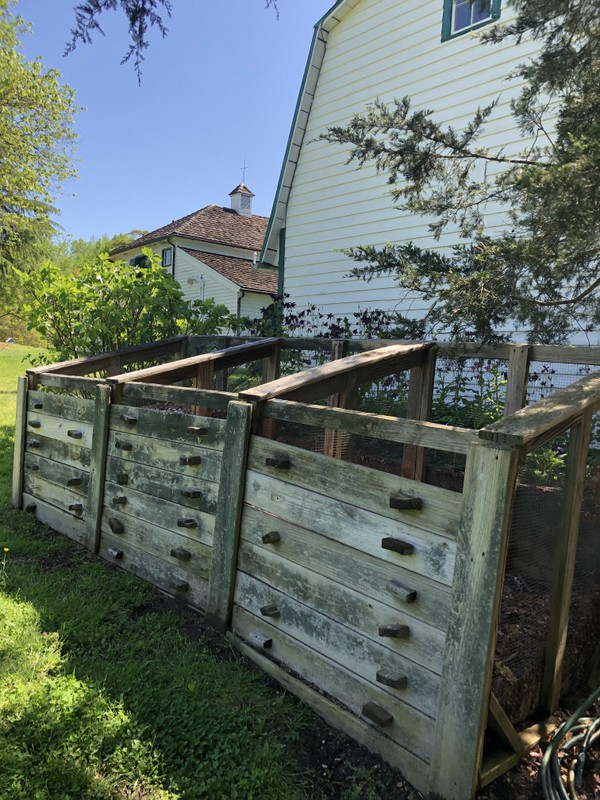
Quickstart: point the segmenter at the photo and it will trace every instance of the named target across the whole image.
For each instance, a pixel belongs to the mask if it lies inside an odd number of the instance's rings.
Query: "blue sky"
[[[246,183],[255,194],[254,213],[269,216],[315,22],[329,9],[333,0],[279,0],[280,18],[260,0],[174,0],[167,39],[153,31],[139,87],[132,64],[119,65],[128,45],[126,18],[119,12],[109,12],[101,20],[106,36],[97,35],[92,45],[80,46],[66,58],[62,56],[73,22],[75,0],[19,0],[14,11],[33,24],[33,33],[25,37],[24,50],[29,59],[39,55],[47,68],[56,68],[76,93],[76,103],[86,109],[77,115],[79,178],[68,183],[56,203],[62,214],[57,219],[67,236],[89,238],[137,229],[151,230],[209,204],[229,205],[229,192],[242,180],[242,166],[246,160]]]

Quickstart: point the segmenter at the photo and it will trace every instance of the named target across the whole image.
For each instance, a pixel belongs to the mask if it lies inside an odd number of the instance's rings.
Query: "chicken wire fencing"
[[[492,683],[492,689],[513,724],[522,726],[540,710],[543,702],[542,694],[558,543],[565,496],[566,461],[569,449],[569,436],[568,431],[527,455],[521,466],[516,487],[508,543],[508,549],[499,620]],[[578,536],[574,576],[570,604],[567,642],[562,671],[562,695],[584,689],[597,658],[600,638],[600,549],[597,544],[600,528],[600,473],[597,448],[592,441],[587,462],[582,505],[578,520]],[[593,419],[592,437],[600,425],[600,414]]]

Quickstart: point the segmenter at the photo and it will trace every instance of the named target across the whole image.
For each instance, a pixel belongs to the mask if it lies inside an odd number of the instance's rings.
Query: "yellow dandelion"
[[[3,550],[6,553],[10,552],[10,549],[8,547],[4,547]]]

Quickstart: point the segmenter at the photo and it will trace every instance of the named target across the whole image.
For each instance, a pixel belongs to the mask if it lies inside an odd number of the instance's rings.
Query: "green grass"
[[[25,368],[22,358],[31,348],[12,345],[0,350],[0,800],[190,800],[197,798],[232,800],[295,800],[324,797],[378,798],[381,773],[362,763],[345,763],[345,779],[327,787],[322,771],[317,775],[301,742],[319,729],[310,711],[234,655],[222,639],[209,633],[198,615],[180,612],[148,585],[94,558],[65,538],[36,523],[32,517],[9,507],[16,381]],[[198,635],[189,638],[190,624]]]

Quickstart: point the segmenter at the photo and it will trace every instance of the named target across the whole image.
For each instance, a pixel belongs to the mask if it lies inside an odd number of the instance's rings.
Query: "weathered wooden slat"
[[[149,465],[162,470],[167,470],[194,478],[204,479],[215,482],[219,480],[221,465],[221,453],[215,450],[189,445],[184,445],[137,435],[132,433],[127,434],[111,431],[109,437],[108,454],[112,457],[117,457],[127,461]],[[199,464],[181,461],[194,455],[200,459]]]
[[[528,345],[511,345],[510,350],[506,391],[504,410],[504,417],[510,416],[525,406],[528,383],[529,371],[529,355],[530,349]]]
[[[186,414],[172,410],[161,410],[140,408],[118,405],[111,408],[111,430],[121,432],[125,434],[133,433],[143,436],[205,447],[211,449],[222,450],[224,437],[225,421],[223,420]]]
[[[99,554],[109,562],[155,585],[168,594],[176,597],[192,607],[203,610],[206,605],[207,583],[205,579],[192,575],[178,564],[174,563],[168,563],[154,557],[148,557],[147,553],[131,545],[123,545],[119,537],[114,535],[103,532]],[[122,552],[122,556],[117,560],[108,552],[113,549]],[[176,589],[178,585],[182,587],[187,584],[185,591]]]
[[[119,540],[121,548],[133,547],[145,553],[148,560],[157,559],[169,564],[181,567],[180,576],[186,579],[190,575],[208,580],[212,555],[212,547],[201,541],[127,515],[116,509],[104,507],[101,521],[102,541],[104,541],[105,534]],[[190,556],[186,559],[178,558],[172,551],[185,550]],[[115,520],[123,529],[119,532],[115,531]]]
[[[452,539],[413,526],[403,520],[395,521],[353,505],[329,498],[253,471],[248,471],[244,502],[277,517],[309,529],[354,548],[361,553],[366,553],[403,567],[411,571],[448,585],[452,582],[456,545]],[[381,548],[381,538],[387,536],[401,536],[414,546],[415,553],[407,558]]]
[[[467,460],[463,508],[460,527],[452,607],[448,629],[438,717],[433,754],[431,791],[449,800],[462,800],[473,796],[481,760],[485,727],[487,719],[495,639],[495,621],[499,610],[512,502],[518,464],[518,454],[514,451],[491,448],[484,445],[473,445]]]
[[[251,421],[251,408],[249,404],[233,401],[228,408],[225,448],[223,458],[217,514],[215,522],[214,553],[209,588],[207,612],[207,620],[220,629],[226,629],[230,621],[238,553],[238,547],[246,468],[246,462]]]
[[[83,421],[49,415],[42,412],[29,412],[27,416],[28,428],[35,431],[36,437],[42,436],[72,445],[90,449],[92,442],[93,426]],[[31,422],[40,422],[40,428],[31,429]]]
[[[343,502],[349,503],[389,518],[403,522],[410,526],[452,537],[456,535],[462,499],[460,494],[439,487],[431,486],[357,464],[342,462],[320,454],[253,436],[251,442],[248,464],[250,469]],[[422,500],[422,509],[399,510],[390,506],[390,497],[399,494]],[[270,457],[287,458],[290,462],[290,468],[284,472],[276,467],[267,466],[266,459]]]
[[[565,481],[560,516],[558,536],[554,558],[554,575],[546,651],[545,669],[542,685],[542,701],[548,711],[553,712],[558,708],[562,684],[562,670],[568,630],[571,598],[581,515],[581,510],[592,425],[592,414],[589,409],[583,415],[580,423],[571,428],[568,445]]]
[[[372,751],[377,753],[397,769],[416,787],[425,790],[428,783],[429,768],[427,763],[393,741],[385,734],[377,730],[365,720],[356,716],[289,673],[289,670],[282,668],[264,653],[258,651],[233,634],[228,634],[228,639],[245,655],[255,662],[264,672],[272,677],[288,690],[312,707],[327,723],[349,735]]]
[[[248,343],[214,352],[207,352],[200,355],[131,372],[116,376],[111,376],[108,381],[112,386],[130,382],[171,383],[189,378],[195,378],[199,366],[211,363],[213,367],[222,369],[264,358],[269,356],[274,346],[278,345],[279,339],[271,338]]]
[[[372,641],[365,644],[365,652],[379,654],[378,658],[389,658],[395,662],[397,657],[401,668],[411,675],[421,691],[427,693],[432,690],[431,672],[441,674],[445,636],[441,631],[414,618],[406,615],[400,610],[361,594],[332,580],[274,554],[261,547],[255,547],[243,541],[239,553],[239,569],[277,592],[314,609]],[[408,636],[402,639],[381,636],[380,629],[398,625],[408,626]],[[429,701],[424,695],[416,706],[433,715],[433,706],[427,706]],[[366,676],[373,680],[374,673],[369,665]],[[421,667],[426,667],[426,673],[422,673]],[[359,669],[360,658],[355,668]],[[275,604],[280,608],[278,599]]]
[[[24,508],[31,504],[35,504],[35,515],[38,521],[48,526],[54,530],[81,544],[85,542],[85,527],[83,519],[76,517],[70,512],[66,512],[49,503],[35,496],[28,493],[23,493],[23,506]]]
[[[100,382],[99,378],[83,377],[79,377],[57,374],[30,374],[32,370],[28,370],[27,374],[31,381],[34,387],[42,386],[52,388],[64,389],[72,391],[80,391],[92,394],[94,390],[94,386]]]
[[[551,396],[518,411],[511,417],[497,422],[479,431],[479,438],[503,445],[525,447],[530,451],[542,445],[578,422],[584,412],[594,413],[600,409],[600,372],[596,372],[563,389],[558,390]]]
[[[587,365],[600,366],[600,347],[596,346],[588,346],[566,345],[559,346],[555,345],[530,345],[530,361],[562,364],[583,364]]]
[[[399,691],[375,682],[365,680],[330,655],[319,652],[281,628],[280,617],[275,624],[238,607],[236,602],[232,620],[232,631],[249,642],[251,631],[259,631],[272,637],[272,645],[268,654],[292,670],[301,677],[341,703],[358,717],[362,717],[362,710],[366,702],[373,702],[387,710],[394,718],[392,725],[385,727],[385,731],[389,737],[416,755],[426,760],[430,760],[434,726],[432,719],[404,701],[409,689]]]
[[[95,401],[89,482],[89,494],[86,511],[86,533],[87,547],[94,553],[98,553],[100,534],[100,529],[106,467],[111,395],[110,387],[98,384],[95,391]]]
[[[187,336],[176,336],[163,340],[146,344],[133,346],[116,351],[112,351],[107,353],[60,362],[35,368],[27,371],[37,375],[48,373],[72,375],[85,375],[102,371],[110,364],[117,360],[122,366],[134,362],[154,359],[180,353],[183,346],[187,340]]]
[[[200,405],[219,410],[226,410],[228,403],[232,400],[237,398],[237,394],[225,392],[200,390],[193,388],[160,385],[149,383],[134,383],[122,385],[121,390],[122,400],[142,400],[193,406]]]
[[[446,630],[451,598],[449,589],[441,584],[364,553],[357,559],[356,550],[288,522],[277,519],[250,506],[245,506],[243,511],[241,535],[243,540],[268,552],[274,552],[286,559],[340,583],[401,611],[406,618],[420,620],[442,631]],[[419,601],[408,605],[401,603],[388,588],[393,579],[409,582],[416,588]],[[272,538],[267,535],[278,533],[278,541],[269,543]]]
[[[35,472],[27,472],[24,476],[24,491],[38,499],[42,500],[51,505],[55,506],[60,510],[67,514],[73,514],[79,518],[85,518],[85,499],[78,492],[71,488],[63,487],[43,479]]]
[[[172,532],[200,541],[209,546],[213,544],[213,533],[215,520],[214,516],[197,510],[192,511],[187,507],[169,502],[129,488],[107,482],[105,486],[104,505],[109,512],[117,510],[128,516],[151,524],[155,524]],[[196,524],[194,527],[178,525],[180,519],[193,519]]]
[[[488,729],[492,730],[503,741],[515,752],[520,752],[522,748],[522,744],[518,734],[493,691],[490,695],[488,722]]]
[[[427,352],[427,357],[423,365],[415,368],[411,372],[408,399],[406,414],[407,418],[424,421],[429,420],[431,413],[432,399],[434,387],[437,353],[437,348],[433,347]],[[405,477],[420,481],[425,481],[427,461],[427,448],[406,445],[403,451],[402,466],[401,474]]]
[[[28,409],[36,415],[41,412],[58,417],[89,423],[93,423],[94,413],[94,400],[69,395],[38,391],[30,391],[28,399]]]
[[[427,351],[433,345],[427,344],[393,345],[341,359],[284,377],[267,385],[256,387],[240,392],[240,399],[255,403],[263,402],[277,398],[307,402],[346,390],[350,378],[354,385],[372,381],[394,372],[410,369],[421,364]]]
[[[27,431],[28,379],[23,375],[18,378],[16,409],[15,438],[13,456],[12,495],[12,503],[15,508],[21,508],[22,500],[24,473],[24,462],[26,445]]]
[[[91,459],[91,451],[90,449],[71,444],[71,440],[67,441],[61,441],[43,436],[36,431],[27,432],[26,441],[26,449],[27,453],[36,454],[74,468],[89,472],[89,468]],[[38,443],[36,447],[32,447],[34,443]]]
[[[263,412],[265,416],[290,422],[337,430],[377,439],[399,442],[454,453],[466,454],[470,443],[477,440],[478,436],[476,431],[433,423],[393,417],[345,409],[336,409],[294,402],[287,400],[271,400],[266,402]]]
[[[179,505],[200,510],[210,514],[216,514],[218,494],[218,484],[214,482],[186,476],[173,472],[159,469],[119,458],[109,457],[107,461],[107,468],[106,479],[113,483],[130,488]],[[193,496],[185,493],[189,490],[199,492]]]
[[[88,472],[79,468],[63,464],[50,458],[46,458],[37,455],[33,452],[28,452],[25,456],[25,472],[35,472],[41,478],[52,483],[56,484],[60,487],[67,487],[72,491],[86,498],[88,492],[89,478]]]

